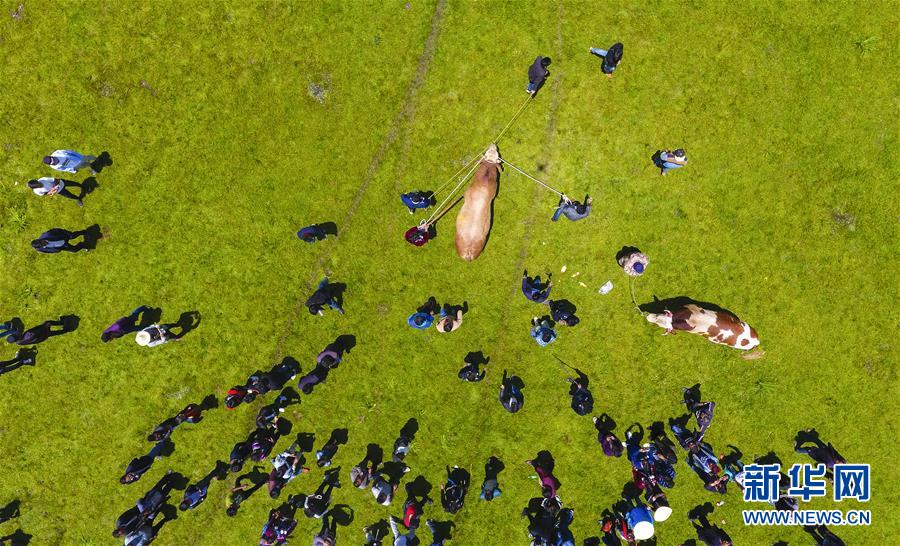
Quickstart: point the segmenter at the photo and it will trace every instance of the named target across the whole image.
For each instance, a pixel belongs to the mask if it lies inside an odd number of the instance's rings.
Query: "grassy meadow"
[[[361,527],[400,511],[402,492],[388,510],[348,483],[347,472],[373,441],[389,452],[400,427],[412,416],[420,422],[405,482],[424,475],[438,496],[446,465],[458,464],[473,473],[465,508],[451,519],[435,502],[425,516],[455,522],[451,546],[528,544],[526,523],[518,513],[539,490],[522,461],[550,449],[578,543],[599,533],[595,521],[631,477],[628,460],[603,457],[591,420],[569,410],[568,384],[554,354],[590,375],[596,414],[607,412],[623,429],[681,415],[681,388],[697,383],[718,408],[707,439],[721,454],[734,444],[746,455],[774,452],[787,464],[810,460],[792,451],[795,432],[813,426],[851,462],[872,464],[872,500],[865,504],[818,499],[803,508],[871,509],[872,526],[833,528],[848,545],[889,545],[899,531],[900,475],[890,453],[898,436],[898,153],[897,9],[891,2],[645,2],[606,5],[584,2],[142,2],[0,1],[0,322],[17,315],[29,326],[70,313],[80,318],[78,330],[38,345],[37,363],[0,376],[0,505],[20,499],[21,517],[0,525],[0,537],[22,530],[34,545],[112,544],[112,524],[169,468],[197,481],[251,431],[257,410],[275,394],[231,411],[217,409],[172,434],[177,449],[133,485],[117,483],[128,462],[151,448],[145,437],[157,423],[211,393],[222,399],[229,387],[291,355],[309,372],[316,354],[339,334],[355,334],[358,344],[326,382],[285,413],[296,431],[314,432],[318,448],[336,427],[350,430],[335,459],[344,483],[334,501],[354,508],[354,522],[338,530],[338,544],[363,544]],[[410,216],[397,197],[404,190],[435,189],[498,134],[525,98],[526,69],[539,53],[552,58],[548,83],[498,143],[503,157],[576,198],[593,195],[593,213],[583,222],[550,221],[557,197],[508,168],[502,175],[490,240],[479,260],[464,264],[452,246],[456,208],[437,224],[438,237],[421,249],[405,243],[401,234],[425,215]],[[759,331],[765,358],[745,362],[738,352],[687,334],[666,337],[634,311],[626,279],[613,258],[623,245],[638,246],[652,262],[634,287],[638,302],[684,295],[730,308]],[[310,493],[323,474],[316,469],[288,484],[277,502],[260,489],[231,519],[224,512],[228,482],[213,482],[205,503],[162,526],[157,545],[254,545],[268,512],[292,493]],[[63,197],[39,198],[24,185],[28,179],[52,175],[40,157],[62,147],[112,157],[82,209]],[[528,336],[530,318],[542,311],[518,292],[522,271],[554,273],[553,296],[575,302],[582,322],[542,349]],[[163,322],[197,310],[203,321],[181,341],[146,350],[129,337],[101,344],[103,328],[141,304],[163,308]],[[670,520],[656,526],[658,545],[677,545],[696,537],[686,515],[692,507],[721,498],[705,491],[680,452]],[[740,545],[814,544],[800,528],[744,527],[740,494],[732,487],[712,518]],[[448,335],[406,327],[406,316],[433,294],[441,302],[469,304],[462,329]],[[98,223],[104,236],[92,252],[39,255],[28,243],[49,228],[79,229]],[[323,275],[346,284],[345,315],[310,316],[302,304]],[[504,368],[525,380],[525,408],[512,416],[496,400]],[[503,458],[502,497],[489,503],[477,500],[485,461],[491,454]],[[466,352],[480,350],[491,358],[485,381],[468,385],[455,377]],[[690,164],[662,178],[649,159],[657,149],[686,148]],[[587,48],[605,47],[623,41],[625,58],[610,81]],[[339,236],[308,246],[294,236],[299,227],[328,220],[337,223]],[[302,517],[291,543],[308,544],[319,523]],[[609,278],[616,287],[603,297],[596,290]],[[0,360],[12,357],[15,347],[3,344]]]

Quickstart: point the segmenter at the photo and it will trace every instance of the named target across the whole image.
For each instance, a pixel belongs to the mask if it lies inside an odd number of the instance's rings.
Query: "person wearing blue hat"
[[[634,247],[626,247],[617,255],[617,262],[627,275],[633,277],[641,276],[649,262],[647,256]]]
[[[416,312],[410,315],[407,320],[408,325],[413,328],[421,330],[427,329],[434,323],[434,316],[439,312],[440,307],[433,295],[429,300],[418,308]]]

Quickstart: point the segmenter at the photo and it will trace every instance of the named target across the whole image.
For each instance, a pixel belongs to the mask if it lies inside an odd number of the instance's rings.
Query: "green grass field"
[[[590,418],[573,414],[556,354],[590,374],[597,413],[608,412],[624,428],[681,415],[681,388],[696,383],[719,406],[707,439],[721,453],[732,443],[746,456],[774,451],[787,464],[810,460],[791,451],[796,431],[813,426],[850,461],[872,464],[872,500],[866,504],[816,499],[803,508],[871,509],[871,527],[833,529],[848,545],[892,544],[900,528],[895,512],[900,496],[893,444],[898,438],[898,146],[897,10],[891,2],[644,2],[639,4],[439,2],[24,2],[0,2],[0,155],[0,320],[19,315],[28,326],[69,313],[81,317],[78,330],[40,344],[37,364],[0,376],[0,505],[19,498],[22,516],[0,526],[0,537],[22,528],[34,544],[110,544],[114,521],[170,468],[196,481],[250,431],[260,403],[209,412],[203,422],[175,430],[176,451],[132,486],[117,483],[129,460],[150,450],[144,436],[159,422],[211,392],[222,398],[229,387],[291,355],[308,371],[317,352],[339,334],[354,334],[359,344],[324,384],[285,414],[299,431],[315,432],[319,446],[334,428],[349,428],[349,441],[335,457],[345,484],[334,499],[355,509],[354,522],[338,531],[338,544],[362,544],[362,527],[401,509],[402,493],[389,510],[347,483],[347,472],[373,441],[387,450],[408,417],[420,421],[405,482],[422,475],[437,488],[449,463],[472,471],[473,484],[450,545],[527,545],[526,521],[518,513],[539,491],[523,461],[543,448],[552,451],[578,543],[598,533],[595,521],[631,477],[628,461],[603,457]],[[557,198],[509,169],[502,177],[490,242],[477,262],[464,264],[453,251],[453,211],[438,224],[439,238],[418,250],[401,239],[415,221],[397,199],[400,191],[435,188],[491,141],[525,99],[526,69],[538,53],[552,57],[549,82],[499,144],[504,158],[576,196],[593,195],[594,213],[584,222],[549,222]],[[612,258],[623,245],[639,246],[652,262],[636,286],[638,301],[685,295],[729,308],[758,330],[766,356],[753,362],[691,334],[666,337],[634,312],[625,276]],[[290,482],[278,502],[259,490],[232,519],[223,513],[228,482],[213,482],[207,502],[163,526],[156,544],[254,545],[268,512],[292,493],[311,492],[321,480],[321,469]],[[64,198],[38,198],[23,185],[29,179],[52,174],[39,159],[59,147],[112,157],[82,209]],[[518,293],[523,269],[554,272],[554,296],[574,301],[583,322],[543,350],[528,337],[529,321],[538,309]],[[145,350],[129,337],[102,345],[98,335],[108,324],[142,303],[164,308],[163,322],[197,309],[203,322],[181,342]],[[680,452],[670,520],[657,526],[658,544],[674,546],[694,537],[686,512],[721,497],[706,492]],[[814,544],[800,528],[744,527],[739,511],[747,506],[733,486],[712,518],[741,545]],[[460,330],[447,336],[409,329],[404,318],[429,296],[471,307]],[[92,253],[40,255],[28,243],[50,227],[78,229],[97,223],[105,235]],[[346,283],[346,315],[309,316],[302,304],[320,277]],[[526,403],[519,415],[505,413],[495,397],[503,368],[524,378]],[[488,503],[476,499],[485,461],[493,453],[505,460],[501,499]],[[492,357],[485,382],[465,385],[455,377],[465,354],[477,349]],[[685,147],[690,165],[662,178],[649,160],[655,149]],[[623,41],[625,58],[610,82],[587,49]],[[335,221],[340,235],[310,247],[293,235],[304,224]],[[319,522],[302,518],[291,543],[308,544]],[[596,289],[609,278],[616,288],[604,297]],[[448,520],[436,502],[425,516]]]

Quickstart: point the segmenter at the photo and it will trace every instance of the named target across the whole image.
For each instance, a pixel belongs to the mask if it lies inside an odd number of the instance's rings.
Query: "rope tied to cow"
[[[629,277],[629,283],[631,299],[635,309],[642,317],[645,317],[649,314],[640,309],[640,307],[636,301],[634,286],[637,277]]]
[[[557,194],[566,200],[569,198],[562,192],[554,188],[542,181],[532,176],[516,166],[512,164],[507,160],[501,157],[501,162],[509,166],[513,169],[517,171],[524,176],[528,178],[547,189]]]
[[[441,192],[464,171],[472,166],[473,162],[480,161],[484,154],[478,154],[469,160],[455,173],[436,190],[432,193],[435,198]],[[529,96],[523,103],[509,121],[491,142],[496,143],[501,139],[517,119],[521,115],[532,100],[533,96]]]
[[[470,162],[471,166],[464,176],[460,177],[458,183],[442,202],[435,209],[435,210],[427,220],[420,221],[420,226],[427,226],[436,221],[446,213],[446,211],[441,212],[445,204],[452,199],[459,189],[473,174],[480,163],[481,156],[479,156],[476,162]],[[446,210],[449,210],[454,205],[452,205]]]

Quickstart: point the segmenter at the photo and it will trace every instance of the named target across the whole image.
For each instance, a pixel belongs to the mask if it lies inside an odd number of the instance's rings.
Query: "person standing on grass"
[[[521,289],[526,298],[535,303],[544,303],[549,296],[552,286],[552,281],[549,274],[546,284],[542,283],[540,275],[533,278],[529,277],[526,270],[524,270],[522,280]]]
[[[317,365],[330,369],[336,368],[342,362],[342,345],[337,341],[335,341],[326,346],[317,356],[316,359]]]
[[[322,307],[326,305],[344,315],[344,311],[340,305],[336,297],[331,289],[327,278],[323,278],[319,283],[316,290],[305,303],[311,315],[324,315]]]
[[[327,238],[327,233],[322,227],[316,224],[314,224],[300,229],[297,233],[298,238],[303,241],[310,244]]]
[[[32,247],[39,252],[51,254],[63,251],[70,252],[89,251],[86,240],[84,240],[87,230],[73,232],[60,228],[53,228],[43,233],[36,239],[31,242]],[[82,236],[82,241],[75,245],[71,244],[71,240],[78,238]]]
[[[545,319],[540,319],[537,317],[533,317],[532,324],[531,337],[536,341],[538,345],[543,347],[548,345],[556,339],[556,333],[552,328],[549,322]]]
[[[511,413],[516,413],[524,406],[524,396],[517,382],[513,380],[513,377],[508,377],[506,369],[504,370],[499,393],[499,400],[504,409]]]
[[[450,316],[451,309],[449,305],[445,304],[440,311],[440,319],[435,324],[435,326],[440,333],[448,333],[456,330],[461,326],[463,319],[463,312],[462,308],[457,308],[456,311],[455,316]]]
[[[546,303],[549,306],[552,320],[564,326],[573,327],[577,325],[581,320],[571,311],[571,307],[563,300],[551,300]]]
[[[179,341],[178,337],[170,332],[166,326],[157,324],[153,324],[137,332],[135,340],[138,345],[150,348],[164,344],[170,341]]]
[[[572,221],[578,221],[590,215],[592,204],[592,198],[586,194],[584,204],[578,201],[573,201],[567,196],[563,195],[560,199],[557,209],[552,217],[552,221],[557,222],[560,216],[564,216]]]
[[[660,169],[660,175],[666,175],[668,171],[686,166],[688,159],[684,150],[679,148],[673,151],[666,150],[659,153],[658,158],[655,163]]]
[[[419,307],[416,312],[409,316],[407,320],[408,325],[416,329],[424,330],[428,328],[433,324],[435,315],[439,313],[440,307],[435,299],[432,295],[427,302]]]
[[[503,469],[503,464],[497,457],[491,456],[485,465],[485,478],[482,485],[482,490],[480,496],[482,500],[490,501],[500,496],[501,492],[499,485],[498,476],[499,472]]]
[[[141,476],[149,470],[153,466],[154,461],[162,458],[162,452],[167,442],[163,441],[156,444],[149,453],[143,456],[135,458],[128,465],[124,474],[120,479],[120,483],[125,484],[129,484],[139,480]]]
[[[59,195],[76,201],[79,206],[83,206],[83,202],[80,197],[75,195],[65,188],[67,185],[82,188],[81,184],[51,177],[44,177],[37,179],[33,179],[27,182],[27,186],[38,196],[46,196],[51,197],[55,195]]]
[[[46,321],[25,331],[20,335],[16,334],[12,334],[7,337],[7,342],[16,344],[21,346],[28,345],[35,345],[47,340],[52,336],[62,334],[67,331],[63,320],[56,320],[54,321]],[[58,330],[54,330],[53,327],[58,327]]]
[[[29,349],[21,349],[17,351],[12,359],[5,361],[0,361],[0,375],[13,371],[23,366],[29,365],[34,366],[35,364],[35,357],[36,351]]]
[[[528,70],[529,83],[526,89],[527,94],[534,96],[537,91],[543,84],[549,74],[547,67],[552,61],[548,58],[538,56]]]
[[[22,332],[22,325],[20,319],[14,318],[10,320],[0,324],[0,337],[9,336],[14,336],[14,338],[18,338]],[[13,341],[6,340],[11,343]]]
[[[139,330],[138,324],[137,320],[141,313],[148,309],[147,306],[141,305],[133,311],[127,316],[118,319],[101,334],[101,341],[105,343],[111,340],[120,338],[129,333]]]
[[[393,546],[411,546],[418,543],[415,536],[417,528],[412,528],[405,534],[401,534],[398,525],[399,521],[392,514],[389,518],[389,523],[394,539]]]
[[[589,48],[589,52],[602,58],[601,70],[607,77],[611,79],[618,64],[621,62],[623,54],[623,44],[619,43],[615,43],[607,50],[593,47]]]
[[[43,163],[53,169],[59,171],[75,174],[80,170],[86,168],[90,169],[91,174],[98,174],[91,166],[97,158],[91,155],[84,155],[71,150],[57,150],[43,158]]]
[[[185,489],[182,501],[179,506],[180,511],[185,511],[196,507],[205,500],[211,482],[213,478],[220,480],[224,479],[227,469],[227,465],[221,461],[217,461],[213,470],[198,482],[190,485]]]
[[[330,467],[333,458],[336,454],[339,448],[339,442],[335,435],[333,434],[320,449],[316,451],[316,462],[318,467]]]
[[[541,489],[542,496],[546,499],[554,499],[557,495],[557,491],[561,485],[552,472],[542,466],[540,462],[530,459],[525,461],[525,463],[531,466],[536,472]]]
[[[416,191],[402,194],[400,197],[404,205],[407,207],[410,214],[414,214],[416,209],[426,209],[435,204],[433,193],[429,191]]]

